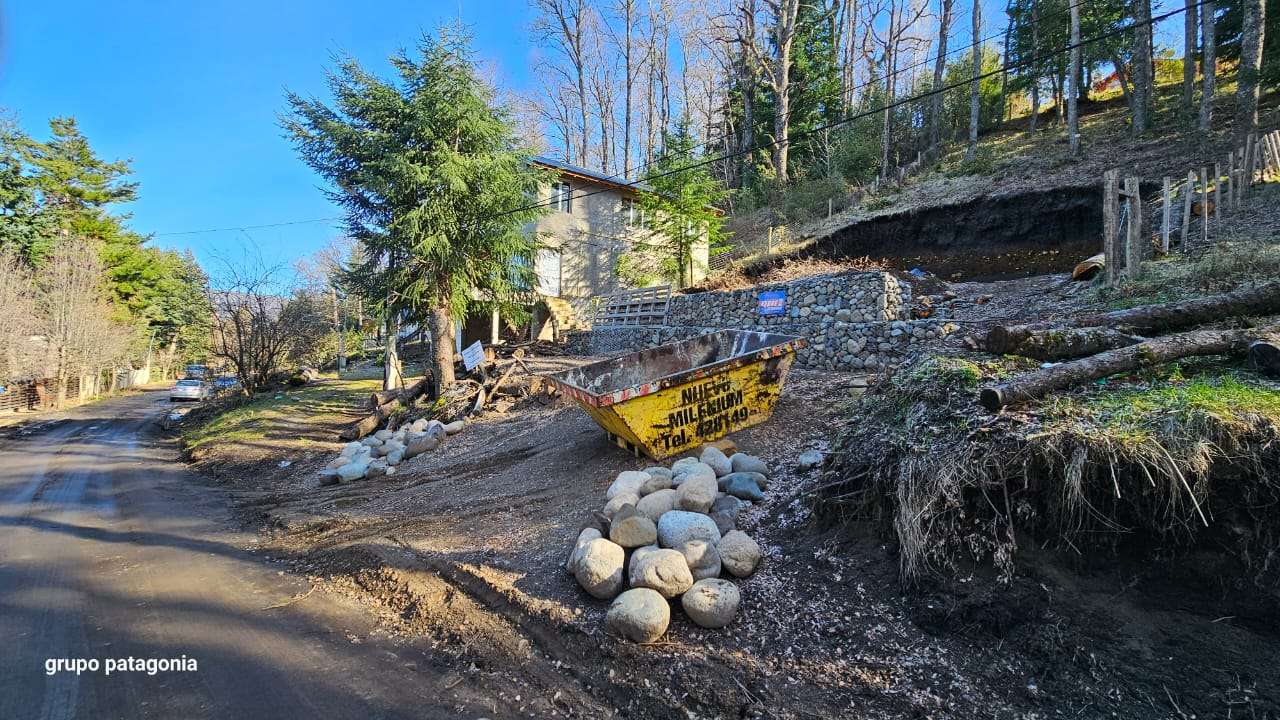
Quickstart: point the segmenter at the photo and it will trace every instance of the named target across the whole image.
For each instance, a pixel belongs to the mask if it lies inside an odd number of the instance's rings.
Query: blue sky
[[[175,2],[134,0],[0,0],[0,108],[17,114],[27,133],[46,138],[48,117],[72,114],[103,158],[131,158],[141,197],[129,207],[134,228],[164,247],[193,250],[202,262],[255,246],[267,262],[285,261],[320,248],[338,232],[332,221],[256,229],[250,226],[332,217],[339,214],[318,189],[322,182],[301,162],[278,128],[277,114],[284,109],[284,89],[327,98],[323,74],[334,52],[347,52],[378,73],[387,72],[386,56],[415,41],[420,31],[460,18],[473,29],[477,53],[491,65],[494,78],[508,91],[526,92],[532,81],[528,70],[537,52],[528,27],[533,19],[528,0],[370,0],[354,3],[340,0]],[[1003,21],[1002,2],[984,0],[987,34]],[[968,7],[959,2],[955,44],[968,42]],[[1176,33],[1182,22],[1177,17],[1162,27],[1161,40]],[[212,233],[172,234],[227,226],[249,228]]]
[[[528,32],[531,19],[527,0],[311,1],[294,3],[237,0],[198,2],[69,0],[59,2],[0,0],[0,108],[17,114],[25,131],[38,138],[47,137],[47,118],[72,114],[102,157],[132,159],[141,198],[127,208],[133,215],[132,226],[141,233],[165,233],[328,217],[339,213],[321,194],[318,179],[299,159],[276,125],[286,89],[326,97],[323,74],[334,51],[344,51],[382,73],[387,55],[415,40],[419,31],[459,16],[475,30],[477,52],[495,64],[499,82],[518,91],[530,82],[527,70],[533,51]],[[277,228],[188,235],[158,235],[154,242],[162,247],[191,248],[203,262],[220,250],[232,254],[255,242],[266,260],[285,260],[317,249],[338,232],[331,222]]]

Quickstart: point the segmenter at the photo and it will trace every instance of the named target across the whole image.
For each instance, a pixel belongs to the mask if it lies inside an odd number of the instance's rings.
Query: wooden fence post
[[[1253,183],[1253,159],[1254,149],[1253,134],[1246,136],[1244,152],[1244,163],[1245,175],[1243,192],[1247,193],[1250,185]]]
[[[1221,193],[1221,168],[1220,163],[1215,163],[1214,168],[1214,217],[1215,221],[1221,220],[1221,204],[1222,200]]]
[[[1189,234],[1191,225],[1193,197],[1195,185],[1195,175],[1193,171],[1189,171],[1183,187],[1184,192],[1183,215],[1183,221],[1181,230],[1180,241],[1182,251],[1186,252],[1189,247],[1190,238]]]
[[[1141,263],[1144,255],[1145,247],[1143,227],[1144,220],[1139,177],[1127,177],[1124,184],[1128,207],[1126,247],[1126,277],[1132,280],[1138,278],[1141,274]]]
[[[1237,209],[1235,194],[1235,184],[1234,151],[1227,153],[1227,172],[1226,176],[1227,184],[1227,195],[1229,207],[1233,210]]]
[[[1120,250],[1119,223],[1119,170],[1104,171],[1103,212],[1104,225],[1103,234],[1103,242],[1105,281],[1107,286],[1114,286],[1118,281],[1123,260]]]
[[[1209,203],[1207,177],[1207,168],[1202,165],[1199,178],[1201,190],[1200,193],[1200,214],[1202,221],[1202,242],[1207,248],[1209,233]]]
[[[1162,180],[1162,212],[1161,235],[1161,252],[1165,254],[1169,253],[1171,228],[1170,226],[1172,205],[1171,188],[1171,178],[1165,175]]]

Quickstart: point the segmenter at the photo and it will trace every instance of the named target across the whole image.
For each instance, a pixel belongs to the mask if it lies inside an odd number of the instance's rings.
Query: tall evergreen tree
[[[518,289],[532,282],[527,264],[518,261],[531,255],[535,241],[521,229],[541,211],[530,207],[545,178],[527,162],[531,153],[521,146],[508,110],[496,103],[493,89],[479,78],[468,33],[454,26],[422,37],[414,53],[401,52],[390,59],[397,76],[390,81],[372,75],[351,58],[343,59],[329,77],[334,105],[288,93],[289,113],[280,121],[306,163],[332,184],[329,197],[344,208],[347,234],[360,243],[362,262],[352,270],[352,280],[366,297],[377,298],[392,327],[386,367],[392,373],[396,322],[399,318],[432,319],[433,373],[438,391],[454,383],[453,322],[478,303],[510,305]]]
[[[699,266],[694,250],[699,243],[706,241],[710,255],[720,249],[727,238],[723,225],[723,215],[713,206],[726,195],[720,183],[711,174],[708,166],[696,166],[700,159],[693,153],[697,143],[690,133],[687,120],[682,120],[673,132],[667,135],[659,159],[651,169],[647,181],[651,191],[642,196],[642,206],[650,233],[647,240],[640,240],[632,251],[655,256],[661,273],[681,287],[690,285],[696,271],[706,272],[708,268]]]

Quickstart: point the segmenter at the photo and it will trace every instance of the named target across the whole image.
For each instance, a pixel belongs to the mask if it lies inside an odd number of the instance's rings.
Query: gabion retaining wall
[[[568,334],[569,349],[578,354],[603,355],[639,350],[723,329],[739,329],[771,332],[808,338],[810,345],[797,353],[797,362],[801,367],[856,371],[880,371],[899,363],[919,345],[944,337],[956,327],[941,319],[903,320],[911,304],[911,287],[886,273],[860,271],[808,278],[784,284],[764,285],[737,291],[700,293],[673,297],[665,326],[608,327]],[[772,290],[785,290],[786,302],[783,315],[761,317],[759,313],[759,293]]]
[[[768,329],[800,322],[817,322],[829,320],[842,322],[865,323],[906,319],[911,302],[911,288],[889,273],[852,271],[844,273],[811,277],[787,283],[758,286],[742,290],[678,295],[672,298],[666,321],[667,326],[695,326]],[[778,289],[786,293],[785,314],[760,317],[758,305],[759,293]]]
[[[809,338],[809,346],[797,352],[797,362],[801,367],[855,371],[881,371],[899,363],[919,345],[944,337],[956,328],[945,320],[924,320],[853,323],[833,321],[788,324],[733,329],[760,330]],[[716,331],[724,328],[684,326],[638,326],[605,328],[569,334],[570,352],[591,355],[607,355],[644,349]]]

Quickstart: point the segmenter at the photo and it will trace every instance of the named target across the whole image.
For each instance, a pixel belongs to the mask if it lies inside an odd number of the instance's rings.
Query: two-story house
[[[528,227],[528,232],[536,234],[539,248],[532,260],[537,282],[533,289],[533,336],[548,339],[567,329],[583,326],[589,320],[594,299],[629,288],[617,275],[618,260],[638,242],[643,245],[649,234],[640,198],[650,187],[541,156],[532,162],[551,171],[554,180],[541,190],[539,200],[548,204],[548,211]],[[497,341],[500,319],[496,315],[491,318],[470,318],[459,334],[459,348],[480,339],[488,345]],[[693,247],[690,272],[693,284],[706,277],[709,247],[705,241]]]

